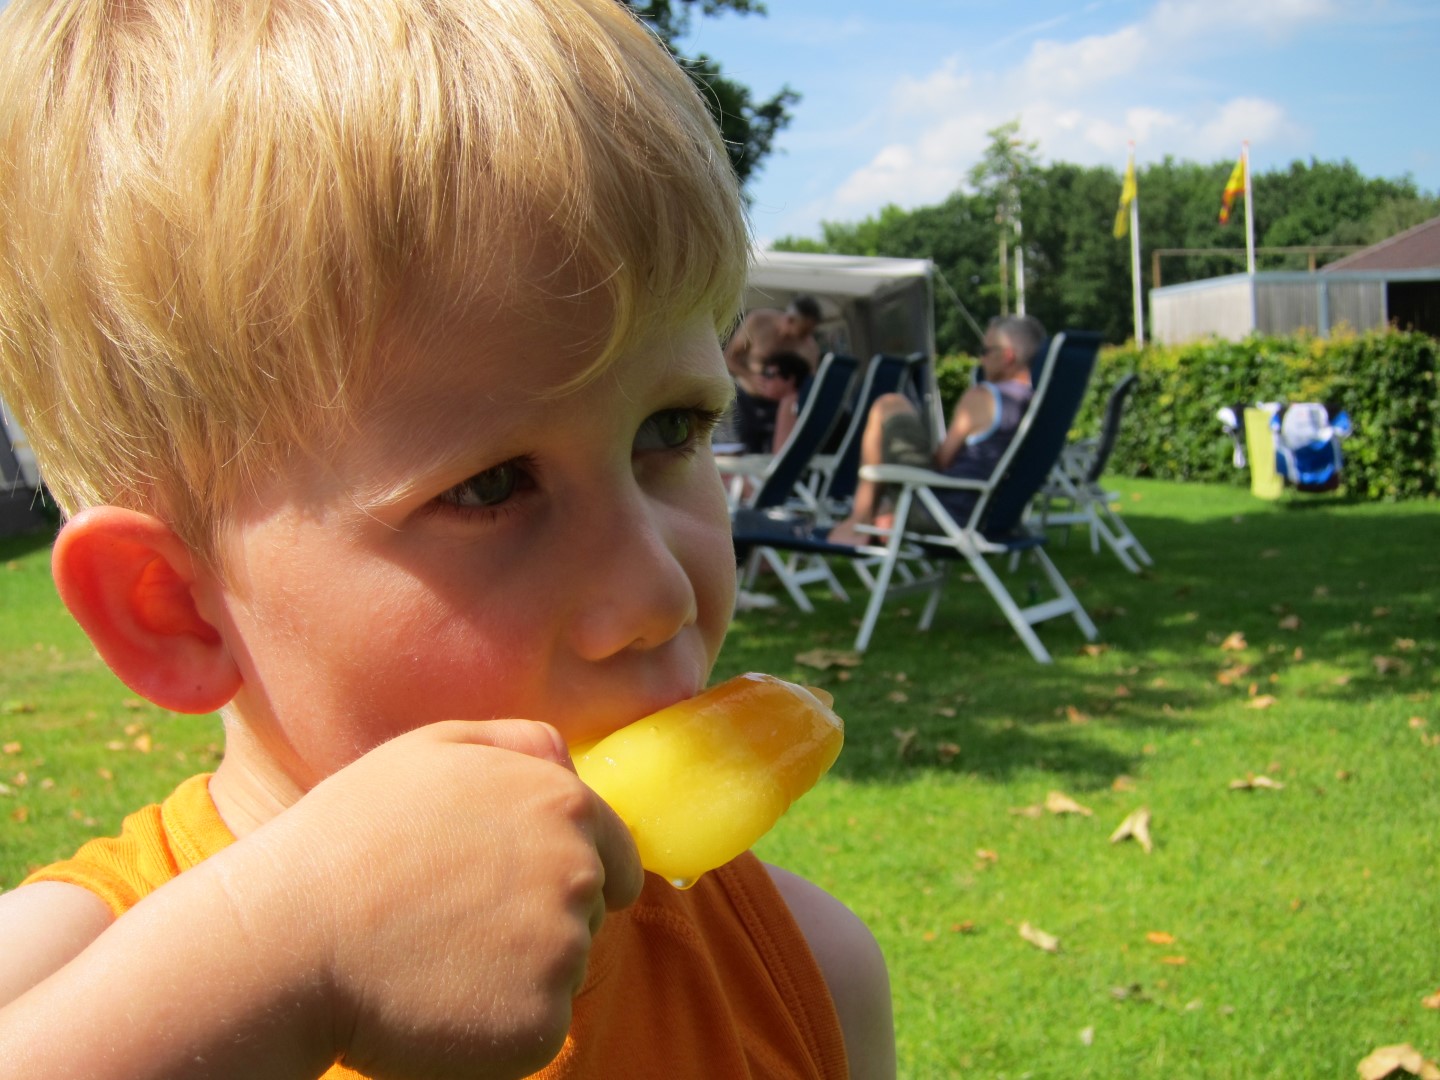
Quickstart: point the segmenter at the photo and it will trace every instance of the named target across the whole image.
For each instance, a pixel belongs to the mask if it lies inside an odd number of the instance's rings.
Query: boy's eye
[[[509,461],[481,472],[450,488],[439,497],[440,501],[456,507],[493,507],[505,502],[515,491],[522,475],[517,461]]]
[[[718,420],[718,416],[713,416],[709,412],[691,408],[665,410],[654,414],[646,419],[636,436],[634,447],[636,451],[683,449],[697,442],[705,436]]]

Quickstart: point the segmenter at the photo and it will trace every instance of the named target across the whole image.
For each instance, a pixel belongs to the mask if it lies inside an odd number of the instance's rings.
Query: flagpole
[[[1138,185],[1129,205],[1131,244],[1132,278],[1132,287],[1134,322],[1134,337],[1137,348],[1144,346],[1143,301],[1141,274],[1138,202]],[[1134,140],[1129,143],[1130,155],[1130,169],[1134,169]]]
[[[1134,334],[1137,347],[1141,347],[1145,344],[1143,321],[1143,291],[1142,286],[1138,207],[1138,193],[1130,208],[1132,279],[1132,285],[1134,312]]]
[[[1244,190],[1246,217],[1246,230],[1247,272],[1252,275],[1256,272],[1255,259],[1254,218],[1252,206],[1252,190],[1249,148],[1249,140],[1244,140],[1242,144],[1242,155],[1244,178]]]

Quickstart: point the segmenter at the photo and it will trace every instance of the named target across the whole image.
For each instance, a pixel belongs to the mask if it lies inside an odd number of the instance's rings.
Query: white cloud
[[[892,110],[900,114],[937,112],[954,107],[966,97],[973,83],[973,76],[967,72],[960,72],[957,58],[951,57],[937,70],[923,78],[901,77],[893,86],[890,96]]]
[[[1257,32],[1272,39],[1286,36],[1298,28],[1332,18],[1340,12],[1334,0],[1161,0],[1146,21],[1160,39],[1176,43],[1201,38]]]
[[[1024,81],[1037,88],[1058,93],[1073,94],[1131,74],[1145,62],[1150,45],[1141,26],[1133,25],[1107,35],[1094,35],[1068,43],[1041,41],[1035,43],[1021,69]]]
[[[894,81],[879,124],[892,140],[869,161],[833,183],[832,194],[817,201],[822,218],[851,220],[891,202],[910,207],[938,201],[959,186],[988,143],[987,131],[1018,115],[1023,136],[1038,141],[1044,158],[1121,167],[1128,141],[1135,140],[1141,160],[1156,160],[1166,154],[1198,160],[1229,157],[1244,139],[1276,145],[1298,142],[1303,133],[1278,102],[1253,93],[1216,97],[1215,57],[1234,47],[1237,34],[1271,37],[1296,33],[1338,13],[1337,0],[1160,0],[1137,20],[1109,32],[1074,39],[1036,41],[1015,65],[991,72],[974,68],[953,56],[927,74],[902,76]]]
[[[1294,127],[1281,107],[1273,102],[1256,98],[1238,98],[1227,101],[1193,132],[1193,142],[1196,147],[1195,156],[1224,156],[1234,152],[1241,142],[1247,139],[1257,142],[1273,141],[1291,134]]]

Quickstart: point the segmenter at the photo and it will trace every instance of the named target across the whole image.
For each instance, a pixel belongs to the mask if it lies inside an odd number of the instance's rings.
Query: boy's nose
[[[575,553],[577,603],[572,616],[572,645],[582,658],[596,662],[630,649],[652,649],[665,644],[698,618],[697,593],[685,560],[684,530],[696,527],[676,518],[674,512],[640,498],[630,501],[624,513],[613,507],[602,527],[579,540]]]

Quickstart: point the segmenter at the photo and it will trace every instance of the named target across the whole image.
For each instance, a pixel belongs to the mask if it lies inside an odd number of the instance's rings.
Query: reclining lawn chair
[[[1047,663],[1052,659],[1032,628],[1041,621],[1070,615],[1088,641],[1099,633],[1065,580],[1043,551],[1044,536],[1024,521],[1025,511],[1060,454],[1094,366],[1100,338],[1090,332],[1067,332],[1043,345],[1032,400],[1010,445],[987,480],[952,479],[929,469],[900,466],[863,466],[860,476],[900,488],[892,529],[876,531],[876,544],[859,548],[828,543],[823,531],[808,527],[804,520],[776,515],[740,515],[731,523],[738,551],[763,543],[773,548],[842,557],[875,565],[870,597],[854,646],[864,652],[872,638],[881,608],[888,597],[923,590],[930,594],[919,621],[920,630],[931,627],[949,563],[963,558],[991,594],[1036,661]],[[1055,594],[1053,599],[1021,609],[987,561],[990,556],[1028,555],[1041,569]],[[944,488],[976,491],[979,499],[965,522],[956,521],[935,494]],[[917,499],[943,531],[935,534],[906,531],[905,524]],[[930,569],[915,575],[916,565]]]
[[[952,478],[909,466],[865,466],[861,477],[900,487],[893,525],[857,641],[857,650],[867,646],[885,599],[896,592],[931,591],[920,620],[920,629],[928,629],[938,603],[946,565],[942,562],[932,580],[923,578],[891,590],[891,579],[906,542],[917,544],[928,558],[964,560],[989,592],[1037,662],[1048,663],[1052,658],[1034,630],[1035,624],[1065,615],[1072,617],[1087,640],[1094,640],[1099,632],[1062,575],[1042,549],[1047,537],[1026,519],[1026,511],[1059,457],[1092,373],[1100,343],[1099,335],[1076,330],[1058,334],[1041,348],[1032,399],[1009,447],[986,481]],[[1021,608],[987,560],[993,556],[1025,555],[1041,569],[1055,595],[1052,599]],[[965,522],[956,521],[935,492],[945,489],[975,491],[978,499]],[[917,498],[943,532],[937,535],[906,532],[905,525]]]
[[[830,520],[844,519],[856,489],[861,456],[862,442],[871,409],[878,398],[890,393],[909,392],[918,402],[923,378],[920,368],[926,363],[926,354],[917,352],[904,357],[878,353],[868,366],[846,430],[834,455],[819,457],[813,463],[819,479],[815,487],[816,502]]]
[[[1123,377],[1113,388],[1107,400],[1100,435],[1068,444],[1041,491],[1036,507],[1041,528],[1048,531],[1052,527],[1086,526],[1089,530],[1092,552],[1098,553],[1102,540],[1130,572],[1139,574],[1141,567],[1154,565],[1152,558],[1112,506],[1117,496],[1103,487],[1100,481],[1115,446],[1126,405],[1138,382],[1138,376],[1132,373]]]
[[[855,358],[831,353],[823,357],[790,436],[776,455],[746,455],[736,459],[718,455],[716,461],[722,473],[751,480],[750,492],[736,499],[732,483],[732,524],[736,515],[747,513],[801,513],[813,519],[817,508],[812,490],[803,482],[814,455],[832,434],[859,364]],[[842,600],[849,597],[824,561],[795,557],[785,559],[772,549],[759,547],[736,553],[747,557],[741,588],[748,591],[763,564],[770,567],[797,606],[808,613],[814,609],[802,587],[816,581],[824,581]]]
[[[789,437],[779,453],[726,453],[717,451],[715,460],[722,477],[727,478],[730,509],[755,505],[762,488],[769,484],[765,497],[767,506],[795,498],[814,503],[813,484],[806,483],[814,459],[838,427],[859,364],[855,358],[828,352],[822,359],[810,383]]]

